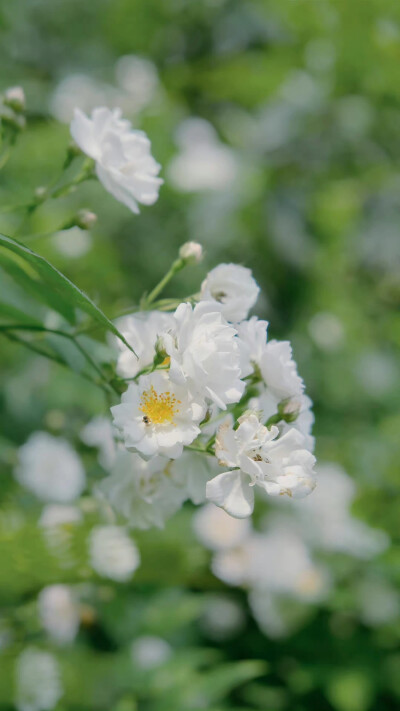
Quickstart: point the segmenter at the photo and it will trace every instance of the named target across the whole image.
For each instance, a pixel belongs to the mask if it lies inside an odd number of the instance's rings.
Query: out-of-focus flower
[[[45,432],[35,432],[19,450],[19,462],[15,474],[20,483],[44,501],[62,503],[71,502],[79,496],[85,487],[85,473],[80,459],[75,451],[67,441],[61,438],[57,438]]]
[[[130,346],[134,349],[135,354],[130,350],[118,339],[117,346],[120,352],[117,365],[117,372],[124,377],[134,377],[142,370],[153,363],[156,353],[156,346],[157,340],[160,335],[174,326],[174,320],[172,314],[155,311],[149,312],[140,312],[120,318],[117,322],[117,326]]]
[[[183,446],[191,444],[200,432],[199,423],[204,417],[205,407],[202,401],[191,396],[187,388],[177,385],[165,372],[155,371],[149,375],[140,377],[138,383],[131,383],[123,395],[121,404],[111,408],[115,424],[122,434],[126,448],[131,451],[140,453],[145,459],[158,454],[174,459],[182,454]]]
[[[98,178],[108,192],[134,212],[139,213],[138,203],[153,205],[158,198],[159,188],[163,181],[157,177],[160,167],[151,154],[151,143],[144,132],[132,129],[130,122],[121,118],[121,112],[117,109],[111,110],[105,107],[94,109],[90,119],[80,109],[75,109],[74,117],[71,123],[71,135],[82,151],[96,161],[96,173]]]
[[[172,656],[172,649],[168,642],[160,637],[149,635],[136,638],[131,646],[131,658],[134,666],[143,669],[152,669],[162,665]]]
[[[235,322],[241,321],[247,317],[249,311],[256,302],[259,292],[259,288],[252,275],[251,270],[240,265],[232,264],[221,264],[209,272],[201,287],[201,300],[214,301],[222,305],[221,312],[228,321]]]
[[[80,73],[66,76],[56,87],[50,99],[50,111],[61,122],[68,123],[72,120],[75,108],[78,106],[85,112],[90,112],[94,109],[99,106],[105,105],[113,107],[120,105],[123,98],[120,91],[116,91],[111,85],[101,82],[88,75]]]
[[[301,395],[304,389],[304,384],[297,371],[297,367],[292,355],[292,349],[289,341],[280,341],[272,340],[266,344],[260,364],[260,368],[263,379],[267,386],[279,400],[296,396]]]
[[[92,245],[92,238],[90,234],[87,230],[77,226],[59,231],[54,234],[51,239],[53,247],[61,254],[66,257],[73,259],[77,259],[88,253]]]
[[[216,403],[221,409],[226,409],[226,404],[239,401],[246,386],[241,379],[240,351],[235,329],[226,322],[217,305],[206,302],[201,302],[194,307],[187,303],[181,303],[174,314],[175,326],[171,333],[164,334],[163,339],[166,351],[170,357],[170,376],[173,381],[189,388],[200,397]]]
[[[183,244],[180,248],[179,253],[179,257],[184,260],[188,263],[200,263],[203,257],[203,252],[202,245],[196,242],[189,241]]]
[[[83,429],[80,434],[81,439],[87,446],[99,448],[99,462],[103,468],[108,469],[113,465],[116,455],[116,444],[111,420],[106,417],[98,416],[88,423]]]
[[[278,439],[279,429],[273,426],[269,429],[261,424],[256,414],[251,412],[239,418],[239,426],[236,431],[229,420],[219,427],[217,437],[215,451],[221,465],[231,467],[230,471],[223,472],[208,482],[206,491],[208,499],[224,509],[233,516],[243,518],[251,514],[254,506],[254,484],[272,496],[286,494],[298,498],[306,496],[313,490],[315,483],[313,468],[315,461],[314,456],[305,449],[304,438],[297,430],[292,429]]]
[[[139,455],[120,451],[110,476],[106,477],[99,486],[99,493],[105,496],[113,508],[127,519],[129,526],[141,529],[145,529],[152,526],[163,527],[165,521],[179,509],[186,496],[186,490],[182,487],[175,486],[172,477],[168,475],[170,463],[162,457],[154,457],[149,461],[143,460]]]
[[[26,104],[26,100],[24,91],[21,86],[15,86],[7,89],[4,94],[4,103],[12,109],[17,112],[21,112],[25,110]]]
[[[176,486],[180,487],[184,497],[190,500],[197,505],[205,502],[206,496],[206,485],[209,479],[215,476],[218,467],[215,458],[208,457],[195,452],[186,450],[179,459],[175,460],[169,464],[168,470],[172,480]]]
[[[151,102],[156,94],[159,82],[156,66],[151,61],[145,58],[133,55],[124,55],[118,61],[116,67],[116,77],[119,84],[128,94],[126,104],[131,110],[136,112],[141,110]]]
[[[352,516],[350,511],[351,505],[356,493],[355,484],[342,468],[335,464],[327,464],[318,467],[317,478],[318,484],[312,497],[307,500],[299,502],[294,502],[295,510],[300,521],[303,535],[308,542],[323,550],[343,552],[361,558],[368,559],[379,553],[387,547],[388,541],[386,534],[382,531],[371,529],[368,525]]]
[[[234,151],[220,142],[214,129],[208,122],[202,119],[194,118],[185,121],[179,129],[178,140],[182,151],[171,162],[168,169],[170,182],[179,190],[187,192],[192,192],[208,190],[225,190],[231,187],[238,173],[238,162]]]
[[[52,504],[48,504],[43,508],[41,516],[39,520],[39,525],[50,528],[53,527],[62,526],[71,524],[80,523],[82,519],[82,513],[77,507],[68,505]]]
[[[17,660],[16,671],[16,694],[15,703],[18,711],[51,711],[55,708],[63,693],[59,667],[56,658],[51,654],[33,647],[27,647]]]
[[[138,550],[133,542],[126,532],[124,528],[113,525],[105,525],[103,526],[98,526],[92,529],[89,540],[90,562],[94,570],[101,576],[120,582],[124,582],[130,579],[140,563],[140,556]]]
[[[51,638],[56,642],[60,644],[67,644],[73,641],[77,633],[79,626],[79,608],[72,591],[67,585],[56,584],[44,588],[39,595],[38,602],[39,614],[43,627]]]
[[[214,595],[208,597],[200,621],[201,627],[210,638],[219,641],[230,639],[237,634],[244,627],[245,618],[243,610],[239,603],[226,595]]]
[[[248,519],[240,519],[234,518],[221,509],[213,504],[208,504],[203,507],[194,515],[193,522],[193,527],[199,541],[209,549],[216,551],[234,548],[238,546],[246,539],[250,532],[250,524]]]
[[[311,336],[314,341],[319,348],[326,351],[331,352],[339,350],[343,343],[345,336],[342,321],[334,314],[326,312],[319,312],[312,317],[308,325],[308,329]]]

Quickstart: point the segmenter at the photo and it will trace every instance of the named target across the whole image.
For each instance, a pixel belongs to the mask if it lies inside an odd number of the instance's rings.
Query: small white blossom
[[[9,106],[14,110],[18,112],[24,111],[26,106],[26,99],[24,91],[21,86],[14,86],[7,89],[4,94],[4,103]]]
[[[80,434],[81,439],[87,446],[99,448],[99,462],[103,468],[108,469],[113,465],[116,457],[116,445],[112,423],[107,417],[98,416],[88,423],[83,429]]]
[[[42,625],[52,640],[60,644],[67,644],[73,641],[77,633],[80,621],[79,608],[72,591],[67,585],[56,584],[47,587],[42,590],[39,596],[38,601],[39,614]]]
[[[165,372],[155,371],[149,375],[140,377],[138,383],[131,383],[126,391],[122,396],[122,403],[111,408],[116,427],[120,430],[126,448],[131,451],[140,453],[145,459],[158,454],[174,459],[180,456],[185,445],[189,445],[200,434],[199,422],[203,419],[205,412],[204,403],[191,397],[187,389],[178,385],[171,380]]]
[[[201,299],[203,300],[216,302],[222,305],[221,312],[228,321],[237,322],[241,321],[247,317],[249,311],[254,305],[257,299],[259,292],[259,288],[252,275],[251,270],[240,265],[232,264],[221,264],[209,272],[201,287]]]
[[[122,527],[111,525],[105,525],[93,528],[90,535],[89,544],[91,567],[101,576],[120,582],[124,582],[130,579],[140,563],[140,557],[139,552],[135,545],[126,532]]]
[[[129,525],[134,528],[145,529],[154,526],[161,528],[167,519],[177,511],[186,497],[186,491],[181,487],[176,487],[169,473],[170,461],[164,458],[156,456],[148,461],[143,460],[139,455],[124,451],[119,453],[114,467],[110,476],[106,477],[99,486],[99,493],[105,496],[113,508],[120,514],[126,518]]]
[[[79,508],[71,505],[49,504],[43,508],[39,521],[39,525],[45,528],[50,528],[80,523],[82,520],[82,514]]]
[[[157,177],[160,167],[151,154],[151,143],[144,132],[132,129],[130,122],[121,118],[121,111],[117,109],[112,110],[102,107],[94,109],[90,119],[80,109],[75,109],[74,117],[71,123],[71,135],[82,151],[96,161],[96,173],[98,178],[108,192],[134,212],[139,213],[138,203],[153,205],[158,198],[159,188],[163,181]]]
[[[51,654],[33,647],[27,647],[17,660],[16,671],[16,694],[15,705],[19,711],[53,711],[63,694],[59,667],[56,658]]]
[[[135,667],[142,669],[153,669],[165,663],[172,656],[172,649],[168,642],[158,636],[146,635],[135,639],[131,646],[131,658]]]
[[[313,469],[315,459],[311,453],[304,448],[304,437],[296,430],[292,429],[278,439],[279,429],[273,426],[269,429],[261,424],[255,413],[247,413],[240,418],[238,430],[234,430],[229,420],[219,428],[215,450],[221,465],[231,467],[231,470],[218,475],[207,484],[207,498],[235,517],[244,518],[252,513],[254,505],[254,484],[270,495],[274,496],[284,494],[298,498],[305,496],[311,492],[315,485]]]
[[[187,303],[180,304],[175,313],[175,328],[169,333],[163,334],[165,348],[170,358],[170,376],[173,381],[190,388],[194,393],[215,403],[222,409],[226,409],[226,404],[238,402],[243,394],[245,385],[241,379],[240,361],[241,357],[239,345],[235,329],[226,322],[217,305],[201,302],[194,307]]]
[[[209,549],[216,551],[230,549],[239,545],[246,539],[250,532],[250,524],[248,519],[242,519],[234,518],[218,507],[213,504],[207,504],[200,509],[195,515],[193,521],[194,530],[200,542]]]
[[[61,438],[57,438],[45,432],[35,432],[19,450],[19,462],[15,474],[20,483],[44,501],[62,503],[69,503],[78,497],[82,492],[85,486],[85,473],[80,459],[75,451],[67,441]]]
[[[153,363],[156,352],[156,346],[157,340],[160,335],[174,326],[175,322],[172,314],[155,311],[149,312],[140,312],[133,315],[125,316],[118,320],[116,325],[129,344],[134,349],[135,353],[130,350],[118,339],[116,344],[120,352],[117,364],[117,371],[122,377],[131,378],[135,377],[139,372]]]

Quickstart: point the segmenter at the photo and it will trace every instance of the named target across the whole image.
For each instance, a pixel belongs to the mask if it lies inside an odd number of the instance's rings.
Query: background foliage
[[[318,460],[340,463],[358,484],[354,514],[388,533],[394,545],[369,565],[368,574],[395,587],[400,581],[398,538],[399,504],[400,188],[400,7],[389,0],[198,0],[98,0],[87,4],[72,0],[4,0],[0,5],[0,89],[20,83],[26,91],[30,129],[22,134],[0,178],[0,205],[28,201],[36,187],[50,182],[60,172],[69,138],[67,125],[54,120],[54,90],[66,76],[84,74],[107,90],[111,102],[119,98],[115,64],[121,56],[135,54],[154,62],[159,83],[149,102],[139,110],[126,93],[124,111],[149,134],[166,181],[157,204],[134,217],[93,182],[76,193],[45,204],[21,225],[21,214],[0,211],[1,233],[32,235],[23,242],[45,256],[94,300],[110,318],[138,301],[143,291],[159,280],[187,238],[203,242],[207,269],[220,261],[236,261],[252,268],[264,294],[257,313],[271,321],[270,335],[292,339],[296,359],[315,405]],[[93,481],[101,475],[92,451],[81,444],[78,433],[92,416],[107,412],[104,393],[78,374],[86,367],[81,355],[54,336],[40,345],[69,359],[76,374],[1,338],[0,453],[0,526],[2,627],[13,639],[1,652],[0,709],[12,709],[13,660],[26,643],[47,644],[36,619],[35,600],[43,585],[61,581],[85,586],[90,612],[74,646],[57,652],[68,689],[59,709],[109,709],[120,711],[256,710],[269,711],[359,711],[396,709],[400,695],[399,621],[368,626],[360,619],[352,584],[359,575],[358,563],[338,556],[338,584],[328,603],[312,608],[302,627],[284,640],[271,640],[261,634],[248,612],[244,592],[224,590],[243,607],[246,624],[231,640],[217,640],[200,621],[210,596],[225,588],[209,571],[209,555],[195,540],[186,508],[161,531],[135,534],[143,562],[131,583],[119,586],[96,579],[84,561],[84,540],[70,540],[74,562],[66,569],[46,548],[36,526],[40,508],[15,484],[12,474],[17,448],[36,428],[66,435],[79,447]],[[178,125],[192,115],[205,119],[215,128],[217,139],[231,149],[235,178],[221,189],[181,192],[174,181],[171,162],[180,152]],[[127,652],[133,639],[140,635],[160,635],[172,645],[173,655],[163,666],[147,672],[135,670]],[[75,233],[54,234],[76,211],[87,205],[100,217],[82,249],[74,247]],[[0,300],[35,316],[7,269],[0,274]],[[178,275],[173,295],[192,293],[205,272],[204,264]],[[85,345],[99,353],[96,333]]]

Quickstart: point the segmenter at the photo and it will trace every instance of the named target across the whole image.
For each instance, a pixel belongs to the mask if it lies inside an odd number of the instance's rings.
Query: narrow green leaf
[[[84,292],[53,266],[43,257],[34,252],[24,245],[9,237],[0,234],[0,246],[12,252],[20,257],[33,267],[43,284],[52,289],[52,293],[65,300],[74,307],[79,308],[101,325],[116,336],[133,352],[133,350],[124,337],[115,326]]]

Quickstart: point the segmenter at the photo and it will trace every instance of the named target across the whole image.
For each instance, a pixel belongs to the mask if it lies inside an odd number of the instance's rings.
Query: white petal
[[[251,515],[254,507],[254,493],[248,482],[248,478],[238,470],[221,473],[207,483],[206,490],[207,499],[221,507],[228,513],[237,518],[245,518]]]

